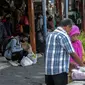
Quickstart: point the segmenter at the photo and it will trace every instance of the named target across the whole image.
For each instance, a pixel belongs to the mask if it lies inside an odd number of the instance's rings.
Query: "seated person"
[[[23,56],[27,57],[32,60],[34,64],[37,62],[37,58],[35,54],[33,53],[32,48],[28,41],[28,36],[26,35],[24,35],[20,38],[22,38],[21,43],[21,45],[23,49]]]
[[[20,37],[21,41],[20,39],[21,43],[21,45],[24,51],[24,52],[31,53],[32,51],[31,45],[29,43],[29,36],[25,34],[21,34]]]
[[[20,39],[19,41],[19,36],[14,36],[16,37],[11,38],[7,45],[6,46],[4,53],[4,55],[9,62],[10,63],[14,66],[18,66],[23,57],[23,48],[21,46]],[[12,62],[15,61],[17,63]]]

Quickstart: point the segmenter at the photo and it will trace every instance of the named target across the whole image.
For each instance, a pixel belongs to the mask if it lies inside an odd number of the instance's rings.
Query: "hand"
[[[71,62],[70,65],[70,67],[75,68],[77,68],[77,65],[73,62]]]
[[[72,69],[78,68],[77,67],[77,66],[74,62],[70,62],[69,72],[70,71],[71,73]]]
[[[83,62],[83,66],[81,67],[85,67],[85,62]]]
[[[85,61],[82,63],[85,64]]]

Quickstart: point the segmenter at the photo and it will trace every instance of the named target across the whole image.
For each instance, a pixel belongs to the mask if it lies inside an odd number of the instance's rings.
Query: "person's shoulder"
[[[77,40],[76,42],[82,45],[82,44],[81,40]]]
[[[81,43],[82,43],[81,40],[77,40]]]
[[[51,34],[53,33],[51,32],[47,32],[46,36],[50,35]]]
[[[59,33],[59,37],[60,36],[63,38],[69,38],[69,36],[65,33]]]

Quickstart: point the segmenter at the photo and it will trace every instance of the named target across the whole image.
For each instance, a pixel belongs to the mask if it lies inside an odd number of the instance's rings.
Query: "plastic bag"
[[[36,64],[37,62],[37,55],[36,55],[32,52],[33,53],[29,53],[27,56],[28,58],[32,60],[33,64]]]
[[[28,66],[33,64],[33,63],[29,58],[24,56],[21,61],[20,64],[23,66]]]
[[[85,72],[83,72],[79,69],[73,69],[72,72],[72,79],[75,80],[85,80]]]

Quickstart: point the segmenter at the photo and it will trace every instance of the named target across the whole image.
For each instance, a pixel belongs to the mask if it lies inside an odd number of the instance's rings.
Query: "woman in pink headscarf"
[[[81,42],[78,38],[78,37],[80,34],[79,27],[75,25],[74,26],[73,24],[72,29],[69,34],[70,38],[71,38],[72,44],[74,48],[75,51],[79,57],[82,61],[83,62],[82,58],[83,56],[83,47]],[[70,60],[70,65],[71,69],[77,66],[77,65],[73,59],[71,57]]]

